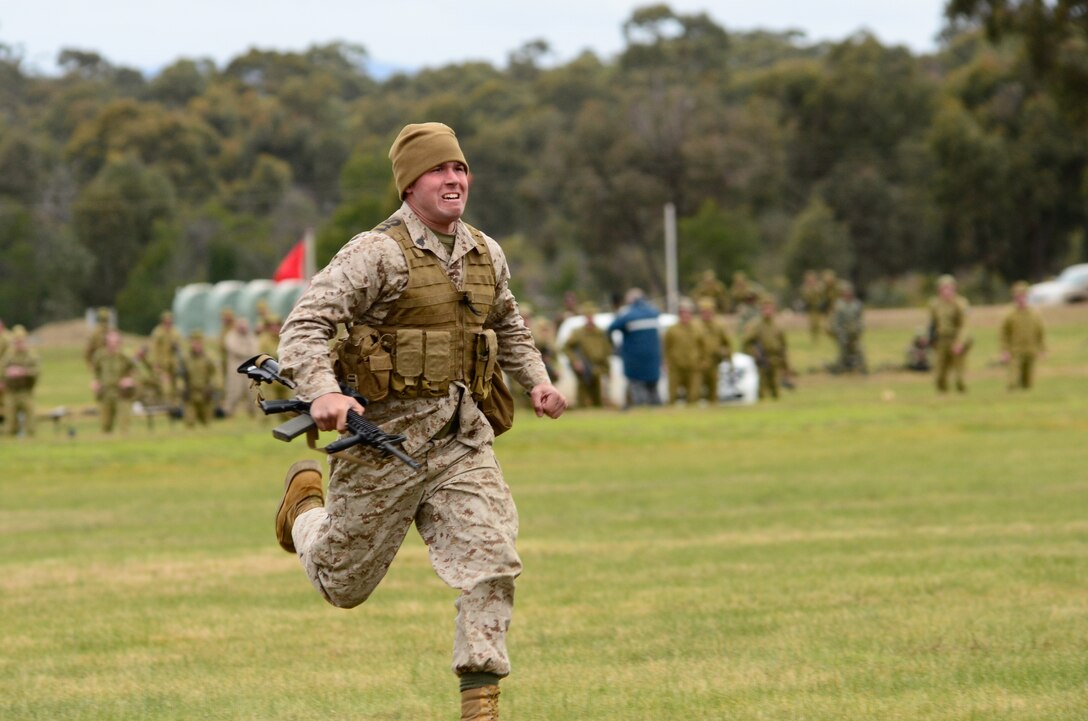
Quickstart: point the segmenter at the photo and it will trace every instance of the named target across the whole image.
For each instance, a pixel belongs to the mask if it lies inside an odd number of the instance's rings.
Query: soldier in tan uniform
[[[680,301],[678,312],[678,321],[666,330],[663,339],[664,358],[668,376],[669,404],[676,403],[679,399],[681,387],[686,401],[690,405],[697,403],[699,399],[704,362],[702,329],[701,324],[694,319],[694,304],[686,298]]]
[[[131,417],[131,406],[136,394],[136,368],[134,362],[121,349],[121,334],[116,330],[111,330],[106,334],[104,347],[96,352],[92,364],[94,375],[92,390],[98,403],[102,430],[107,433],[113,432],[115,426],[123,433],[128,431]]]
[[[203,331],[195,330],[189,333],[189,349],[183,360],[181,374],[183,382],[184,418],[187,427],[193,427],[198,423],[207,427],[213,417],[215,408],[215,400],[220,388],[219,363],[206,352]]]
[[[727,313],[730,308],[730,300],[729,293],[724,283],[719,280],[713,270],[706,270],[692,291],[691,297],[698,303],[704,299],[710,299],[717,313]]]
[[[96,352],[105,345],[105,337],[107,332],[110,328],[111,322],[110,310],[105,307],[99,307],[96,312],[96,324],[88,340],[84,350],[84,359],[89,367],[92,365],[93,359]]]
[[[452,130],[439,122],[405,126],[390,149],[395,181],[404,204],[389,220],[349,241],[311,283],[285,321],[280,344],[281,367],[297,384],[298,397],[312,401],[311,414],[321,430],[345,430],[348,410],[364,413],[362,405],[340,392],[338,381],[350,382],[371,399],[365,415],[389,433],[404,434],[403,450],[423,465],[418,471],[368,448],[352,449],[349,458],[331,457],[328,499],[324,498],[318,463],[299,461],[288,472],[275,530],[282,546],[298,556],[313,585],[330,604],[348,609],[364,602],[381,581],[413,521],[429,550],[432,566],[445,583],[459,590],[452,668],[460,680],[462,720],[482,721],[498,719],[498,681],[510,671],[505,639],[512,613],[514,582],[522,567],[515,546],[518,516],[492,447],[494,432],[478,404],[489,400],[502,370],[529,391],[536,415],[557,418],[567,406],[564,397],[551,383],[509,288],[510,272],[503,252],[495,241],[461,221],[469,191],[468,166]],[[332,363],[327,345],[341,322],[350,329]]]
[[[178,367],[182,341],[181,336],[175,326],[172,312],[164,311],[160,317],[160,323],[152,330],[149,340],[149,359],[160,386],[160,393],[168,405],[177,405],[179,400],[178,387]]]
[[[951,371],[958,392],[966,392],[965,375],[966,357],[972,343],[966,329],[966,319],[969,306],[968,301],[957,293],[957,286],[954,276],[944,275],[938,279],[938,295],[929,302],[930,334],[933,344],[936,368],[936,386],[938,391],[943,393],[948,391],[948,376]]]
[[[804,305],[808,320],[810,339],[815,345],[827,327],[827,299],[824,286],[816,270],[805,270],[800,292],[800,297]]]
[[[577,407],[603,407],[602,385],[603,379],[608,375],[612,346],[606,331],[594,323],[594,316],[598,311],[597,307],[591,303],[585,303],[578,310],[585,318],[585,325],[572,331],[562,349],[567,356],[577,381]]]
[[[257,353],[277,358],[281,327],[281,320],[270,312],[266,312],[263,323],[258,330],[257,339]],[[277,383],[260,386],[261,397],[270,400],[283,400],[291,397],[290,389]],[[279,422],[273,415],[268,418],[275,422]]]
[[[11,347],[11,335],[2,319],[0,319],[0,367],[1,367],[8,352]],[[4,396],[5,394],[3,380],[4,379],[0,378],[0,409],[3,409],[5,401]]]
[[[224,380],[224,409],[228,416],[234,416],[240,405],[243,412],[251,418],[256,416],[257,407],[246,378],[234,371],[243,363],[258,354],[259,347],[257,338],[250,330],[248,321],[244,318],[240,317],[235,319],[231,329],[224,338],[226,376]]]
[[[759,394],[760,399],[768,396],[777,399],[779,395],[779,384],[787,382],[790,369],[788,358],[788,348],[785,334],[775,321],[776,303],[773,297],[767,296],[760,303],[760,318],[750,324],[744,337],[743,350],[755,359],[760,377]]]
[[[712,404],[717,403],[718,399],[719,369],[723,360],[731,364],[733,349],[732,340],[725,323],[715,314],[715,305],[704,298],[698,301],[699,319],[702,342],[701,385],[705,392],[707,400]]]
[[[28,331],[21,325],[15,325],[11,333],[11,347],[0,363],[3,384],[5,389],[5,422],[8,435],[17,435],[21,427],[26,436],[33,436],[35,431],[35,415],[33,391],[39,376],[39,360],[37,354],[28,348]]]
[[[1029,285],[1025,282],[1019,281],[1012,286],[1013,306],[1004,317],[1000,327],[1000,344],[1002,361],[1008,365],[1008,390],[1030,389],[1033,383],[1035,360],[1045,354],[1045,331],[1042,319],[1039,313],[1027,305]]]

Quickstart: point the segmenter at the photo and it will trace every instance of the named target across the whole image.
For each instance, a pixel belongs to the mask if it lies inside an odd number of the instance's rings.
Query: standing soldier
[[[134,374],[137,382],[137,399],[146,409],[162,405],[163,403],[161,388],[149,358],[149,347],[145,345],[140,345],[133,356],[135,370]]]
[[[105,346],[97,351],[93,360],[94,379],[92,383],[92,389],[99,404],[102,432],[111,433],[115,426],[123,433],[128,431],[131,412],[131,406],[136,394],[136,368],[134,362],[121,350],[121,335],[115,328],[106,333]]]
[[[701,325],[694,320],[694,305],[689,299],[685,298],[680,301],[678,312],[678,322],[669,327],[665,332],[663,340],[665,363],[668,375],[669,399],[670,404],[678,402],[680,387],[684,388],[686,402],[690,405],[697,403],[700,395],[700,383],[702,379],[703,357],[703,343]]]
[[[835,270],[829,268],[824,270],[821,277],[821,283],[823,291],[823,297],[821,301],[821,310],[825,323],[835,302],[839,299],[840,294],[839,289],[839,281]]]
[[[612,348],[608,335],[604,330],[595,324],[594,317],[597,309],[592,303],[585,303],[578,310],[585,317],[585,325],[572,331],[563,348],[568,358],[577,380],[577,405],[581,407],[603,407],[602,378],[608,375]]]
[[[1027,306],[1027,299],[1029,287],[1025,281],[1018,281],[1012,287],[1014,305],[1005,316],[1000,327],[1000,344],[1002,361],[1008,365],[1008,390],[1029,389],[1033,386],[1034,369],[1036,358],[1045,355],[1045,332],[1041,315],[1034,309]]]
[[[197,422],[207,427],[214,414],[215,400],[219,387],[218,363],[205,352],[203,331],[195,330],[189,334],[189,352],[183,359],[181,376],[183,380],[184,420],[188,427],[193,427]]]
[[[7,354],[11,347],[11,341],[10,334],[5,325],[2,319],[0,319],[0,366],[1,368]],[[3,378],[0,376],[0,411],[5,407],[5,396]]]
[[[23,416],[22,427],[26,436],[33,436],[35,428],[35,415],[33,397],[33,391],[39,375],[39,360],[36,354],[28,348],[27,330],[21,325],[15,325],[11,332],[11,348],[2,360],[3,380],[5,391],[5,416],[8,435],[17,435],[20,428],[19,415]]]
[[[553,323],[545,316],[536,314],[531,306],[527,303],[520,303],[519,307],[523,320],[533,336],[534,343],[541,356],[550,379],[554,384],[561,376],[557,364],[556,329]]]
[[[697,303],[708,298],[713,304],[716,313],[727,313],[730,308],[730,302],[729,293],[724,283],[719,280],[713,270],[706,270],[692,292],[692,296]]]
[[[712,404],[718,401],[719,366],[724,361],[731,363],[732,352],[732,342],[725,323],[716,316],[714,304],[705,297],[698,301],[700,317],[700,327],[703,343],[702,380],[701,385],[706,391],[707,400]]]
[[[929,302],[930,335],[934,349],[936,368],[936,388],[941,394],[948,391],[948,374],[952,373],[956,388],[960,392],[966,392],[965,373],[966,357],[971,345],[971,340],[966,331],[966,318],[969,307],[968,301],[957,293],[957,285],[954,276],[945,274],[938,279],[938,295]]]
[[[92,366],[95,353],[105,345],[105,336],[111,325],[111,318],[109,309],[105,307],[99,307],[96,312],[96,324],[89,338],[84,351],[84,358],[89,368]]]
[[[160,322],[152,331],[150,337],[150,363],[159,382],[161,394],[168,405],[174,406],[178,404],[178,369],[181,346],[181,337],[173,322],[173,314],[169,311],[164,311],[160,317]]]
[[[245,376],[234,372],[238,366],[258,354],[258,343],[256,338],[250,331],[248,321],[241,317],[235,319],[232,330],[225,337],[226,362],[227,372],[224,381],[224,410],[228,416],[233,416],[240,403],[246,414],[252,418],[256,413],[256,405],[251,402],[249,385]]]
[[[257,352],[275,358],[278,352],[281,323],[279,318],[266,312],[264,323],[260,327],[257,337]],[[281,400],[290,398],[290,389],[279,383],[263,384],[259,389],[262,397],[269,400]]]
[[[800,297],[804,305],[808,319],[810,338],[813,344],[817,343],[819,338],[823,333],[826,326],[826,296],[823,284],[816,271],[811,269],[805,271],[800,292]]]
[[[744,331],[748,323],[759,315],[758,307],[760,290],[757,284],[749,280],[744,271],[739,270],[734,273],[732,286],[730,290],[733,311],[738,316],[738,333],[743,337]]]
[[[845,281],[840,281],[839,285],[841,296],[832,307],[829,330],[831,334],[836,340],[839,350],[839,358],[835,371],[840,372],[857,371],[863,373],[867,372],[861,338],[864,331],[863,304],[856,297],[852,283]]]
[[[224,307],[220,312],[220,327],[216,346],[214,350],[219,367],[220,377],[225,379],[230,377],[230,374],[234,373],[235,368],[229,368],[228,363],[226,345],[226,339],[233,329],[236,319],[233,309],[229,307]]]
[[[777,400],[779,381],[785,386],[788,382],[789,367],[787,341],[784,333],[777,325],[775,321],[776,303],[773,297],[767,295],[762,301],[760,307],[760,319],[751,323],[744,337],[743,350],[754,358],[758,368],[760,381],[759,394],[760,399],[769,396]]]

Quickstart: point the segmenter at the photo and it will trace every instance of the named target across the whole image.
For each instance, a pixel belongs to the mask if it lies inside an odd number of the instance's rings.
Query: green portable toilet
[[[192,283],[176,289],[171,309],[174,317],[174,325],[183,336],[195,329],[204,329],[205,325],[206,305],[213,285],[206,283]]]
[[[282,321],[284,321],[307,286],[307,282],[299,280],[285,280],[276,284],[267,298],[270,312],[277,316]]]
[[[244,282],[233,280],[217,282],[209,293],[205,309],[204,320],[204,333],[217,337],[221,324],[220,314],[224,308],[230,308],[237,316],[242,314],[238,303],[245,286]]]
[[[247,282],[238,296],[237,305],[238,316],[247,319],[251,328],[255,328],[257,320],[257,306],[263,300],[268,303],[271,310],[269,297],[277,285],[274,281],[267,279],[260,279]]]

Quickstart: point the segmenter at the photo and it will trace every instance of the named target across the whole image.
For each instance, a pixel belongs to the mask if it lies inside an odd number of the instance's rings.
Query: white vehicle
[[[1044,282],[1031,285],[1028,293],[1028,303],[1035,306],[1042,305],[1053,305],[1088,301],[1088,262],[1068,267],[1054,280]]]
[[[729,363],[724,361],[719,366],[718,399],[720,403],[752,404],[758,400],[758,370],[752,356],[734,352]],[[562,348],[572,331],[585,325],[585,315],[578,315],[565,319],[556,332],[560,378],[555,384],[573,405],[577,396],[576,376]],[[613,354],[610,360],[610,368],[603,394],[615,407],[622,408],[626,405],[626,381],[623,371],[623,364],[619,355]],[[594,314],[594,324],[603,329],[607,329],[615,317],[611,312]],[[667,370],[663,368],[658,387],[659,396],[664,404],[668,398],[668,385]],[[662,313],[658,319],[661,334],[678,320],[675,314]],[[612,337],[613,345],[618,348],[622,343],[622,334],[617,330]]]

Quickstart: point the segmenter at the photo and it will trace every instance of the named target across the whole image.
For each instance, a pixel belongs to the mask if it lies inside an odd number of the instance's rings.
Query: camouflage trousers
[[[302,565],[316,589],[335,607],[350,608],[363,603],[382,580],[413,522],[427,546],[433,569],[448,586],[459,590],[452,666],[454,673],[487,672],[506,677],[511,669],[504,639],[511,620],[515,580],[522,568],[515,546],[518,529],[517,511],[490,444],[473,449],[451,438],[430,442],[414,454],[423,467],[417,472],[391,458],[381,459],[367,450],[371,463],[363,464],[333,457],[326,507],[305,512],[295,521],[292,537]]]

